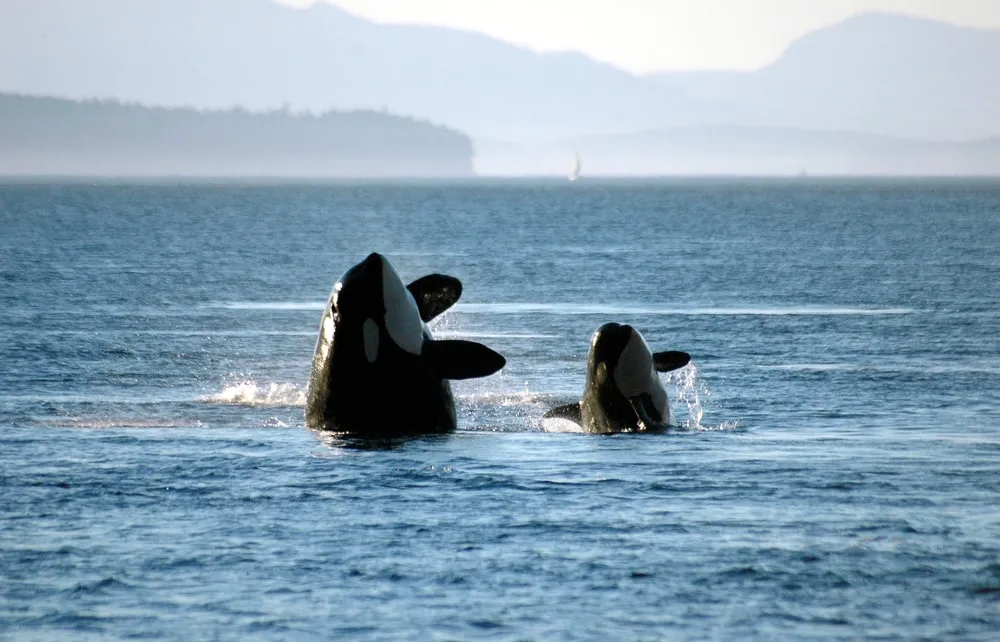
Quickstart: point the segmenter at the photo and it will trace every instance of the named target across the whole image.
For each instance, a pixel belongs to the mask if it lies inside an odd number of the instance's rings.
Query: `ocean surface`
[[[0,638],[15,640],[97,639],[686,640],[996,640],[1000,622],[1000,181],[948,180],[808,180],[502,181],[316,184],[36,183],[0,185]],[[480,340],[508,357],[502,374],[455,385],[460,426],[456,434],[376,445],[333,438],[303,426],[304,393],[322,308],[337,276],[373,250],[386,254],[406,281],[434,271],[457,276],[466,286],[461,303],[431,326],[436,336]],[[665,377],[677,430],[667,435],[598,436],[564,433],[540,420],[544,412],[581,394],[589,335],[606,320],[634,324],[654,349],[691,352],[693,365]],[[374,413],[405,423],[407,410],[388,397]]]

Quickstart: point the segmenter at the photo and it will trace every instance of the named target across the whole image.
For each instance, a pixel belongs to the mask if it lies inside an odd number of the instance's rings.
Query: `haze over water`
[[[992,639],[1000,627],[1000,399],[1000,183],[994,180],[712,180],[598,181],[497,181],[295,184],[0,184],[0,578],[0,631],[14,639],[114,639],[137,635],[168,639],[839,639]],[[466,285],[462,302],[432,327],[437,336],[480,340],[508,357],[503,374],[456,387],[460,428],[456,434],[370,449],[305,429],[302,401],[322,306],[336,277],[372,250],[386,254],[406,281],[434,271],[455,275]],[[590,333],[609,320],[635,324],[655,349],[690,351],[694,365],[667,380],[677,431],[668,435],[603,437],[542,432],[541,414],[580,395]],[[379,409],[388,421],[407,421],[389,397]]]

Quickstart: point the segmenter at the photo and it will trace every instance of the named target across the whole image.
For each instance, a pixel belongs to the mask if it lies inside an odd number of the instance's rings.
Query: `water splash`
[[[456,395],[456,401],[464,402],[471,405],[482,404],[492,404],[503,407],[543,407],[552,401],[553,397],[549,394],[530,391],[526,388],[522,391],[490,391],[474,392]]]
[[[439,316],[428,322],[427,326],[436,337],[439,332],[446,332],[455,330],[455,326],[456,324],[451,313],[454,309],[452,308],[439,315]]]
[[[687,411],[687,419],[682,422],[676,423],[679,427],[693,431],[723,431],[734,430],[738,428],[738,421],[729,421],[714,425],[703,423],[705,405],[709,404],[712,394],[710,389],[693,362],[683,368],[667,374],[665,378],[671,389],[671,398],[683,405]]]
[[[467,429],[497,432],[526,432],[541,431],[541,416],[552,404],[552,395],[532,391],[527,382],[508,377],[502,372],[495,377],[454,382],[453,389],[461,426]]]
[[[203,402],[230,405],[239,405],[255,407],[304,407],[306,402],[305,392],[293,383],[259,383],[251,379],[246,379],[231,383],[217,393],[202,397]]]

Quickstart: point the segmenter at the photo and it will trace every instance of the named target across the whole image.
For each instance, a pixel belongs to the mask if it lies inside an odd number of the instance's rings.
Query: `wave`
[[[946,375],[955,374],[1000,374],[1000,365],[988,364],[924,364],[920,363],[906,364],[869,364],[847,363],[800,363],[798,364],[784,364],[762,365],[756,367],[766,370],[776,370],[794,372],[822,372],[917,373]]]
[[[243,310],[303,311],[305,310],[312,311],[321,311],[325,310],[326,300],[309,302],[293,301],[242,301],[220,302],[212,302],[204,304],[198,307],[212,309]]]
[[[902,307],[806,306],[674,306],[631,304],[555,303],[533,302],[507,302],[503,303],[459,303],[453,308],[454,312],[468,314],[538,314],[561,315],[631,315],[654,316],[879,316],[915,314],[918,309]],[[300,301],[234,301],[206,303],[202,308],[256,311],[323,311],[326,301],[304,302]]]
[[[469,256],[469,252],[457,251],[451,251],[437,249],[433,250],[394,250],[384,253],[388,256],[393,257],[401,256],[416,257],[437,257],[441,256],[460,257]]]
[[[516,333],[494,332],[469,332],[457,330],[452,330],[440,331],[434,330],[434,338],[462,338],[485,339],[555,339],[562,338],[558,335],[538,333]]]
[[[912,308],[874,308],[823,306],[746,306],[724,307],[683,307],[648,305],[611,304],[555,303],[525,302],[521,303],[469,303],[456,305],[455,311],[470,314],[539,314],[562,315],[631,315],[654,316],[871,316],[912,314],[918,311]]]
[[[808,372],[825,372],[849,370],[856,369],[857,366],[850,364],[834,364],[812,363],[803,363],[799,364],[787,364],[759,365],[758,368],[766,370],[778,370]]]
[[[56,427],[80,429],[147,429],[170,428],[185,428],[200,427],[204,425],[201,421],[193,420],[174,420],[150,418],[98,418],[76,417],[60,417],[54,418],[35,419],[32,423],[48,427]]]
[[[208,403],[257,407],[304,407],[306,402],[305,392],[295,384],[287,383],[268,383],[264,384],[251,380],[237,382],[227,386],[219,392],[202,397],[202,401]]]
[[[190,396],[181,396],[162,393],[158,394],[130,393],[117,394],[84,394],[62,393],[22,394],[0,394],[0,401],[51,404],[91,404],[155,406],[187,403],[193,400]]]
[[[41,329],[29,328],[20,330],[15,329],[8,332],[32,336],[53,336],[94,337],[149,336],[157,337],[164,336],[191,337],[260,337],[309,336],[313,337],[318,333],[314,331],[258,330],[182,330],[160,329],[95,329],[81,330]]]

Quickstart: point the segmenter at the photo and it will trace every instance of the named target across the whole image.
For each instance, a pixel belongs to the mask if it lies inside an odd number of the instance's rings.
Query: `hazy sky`
[[[376,21],[440,25],[477,31],[537,50],[576,50],[635,72],[694,69],[756,69],[771,62],[799,35],[865,11],[880,11],[922,16],[963,25],[1000,28],[1000,0],[276,0],[286,4],[302,6],[325,1]]]

